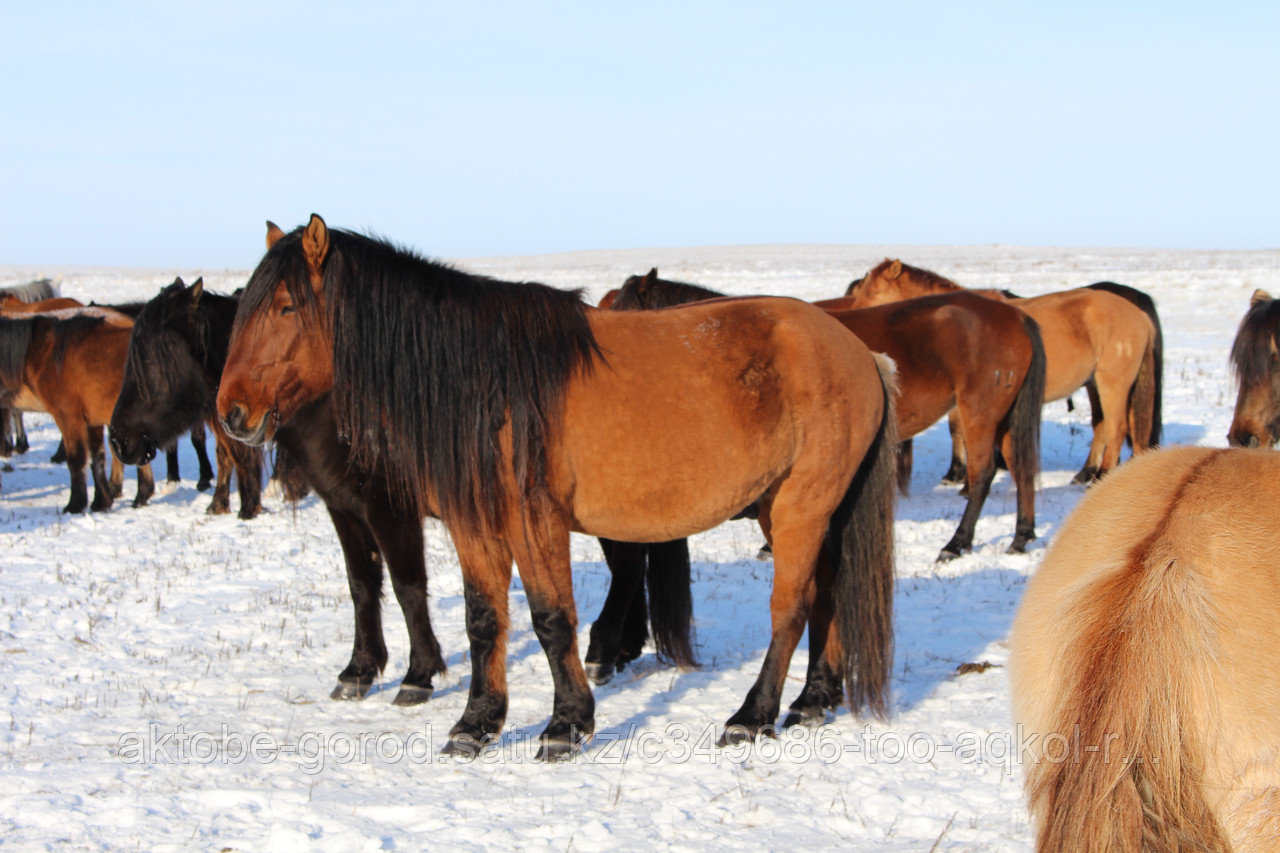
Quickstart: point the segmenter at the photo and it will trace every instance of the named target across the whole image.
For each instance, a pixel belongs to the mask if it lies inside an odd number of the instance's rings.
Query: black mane
[[[34,318],[29,316],[0,317],[0,382],[8,393],[16,392],[21,382],[34,325]]]
[[[657,278],[655,269],[647,276],[630,276],[619,290],[611,306],[612,310],[656,309],[725,296],[725,294],[694,284]]]
[[[200,399],[181,401],[191,410],[187,417],[193,424],[214,416],[216,390],[227,355],[227,344],[238,304],[238,298],[200,290],[198,309],[192,310],[187,288],[180,278],[148,302],[123,305],[133,311],[121,311],[134,317],[134,327],[126,360],[126,374],[133,379],[140,397],[149,402],[155,394],[162,398],[172,396],[174,389],[185,389],[189,396],[197,385],[204,385]],[[190,376],[193,360],[203,372],[202,383]]]
[[[443,519],[480,533],[500,527],[505,499],[501,479],[499,430],[510,424],[516,479],[523,498],[539,499],[545,492],[546,443],[558,421],[565,384],[579,371],[589,371],[601,353],[589,325],[579,291],[562,291],[540,284],[503,282],[461,271],[371,237],[329,228],[323,285],[325,317],[311,288],[300,228],[276,241],[255,271],[243,295],[235,326],[242,327],[284,281],[305,323],[325,323],[333,338],[334,400],[340,437],[351,444],[353,464],[384,470],[397,499],[425,514],[433,496]]]
[[[1243,390],[1269,382],[1280,341],[1280,300],[1266,299],[1254,303],[1243,318],[1231,349],[1230,361]]]

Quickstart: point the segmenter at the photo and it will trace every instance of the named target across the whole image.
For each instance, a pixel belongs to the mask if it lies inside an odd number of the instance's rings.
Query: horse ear
[[[902,272],[902,264],[900,260],[895,259],[886,272],[886,276],[889,278],[896,278],[900,276]]]
[[[329,237],[327,227],[321,217],[317,214],[313,213],[309,222],[304,231],[302,242],[304,256],[313,275],[313,282],[318,281],[329,247]]]
[[[267,225],[266,243],[268,250],[282,237],[284,236],[284,232],[275,223],[268,220]]]
[[[1267,301],[1272,301],[1273,297],[1268,293],[1261,289],[1256,289],[1252,295],[1250,303],[1251,307]]]
[[[638,288],[643,290],[651,287],[657,281],[657,270],[655,266],[649,272],[644,275],[638,285]]]
[[[191,286],[188,291],[193,304],[197,304],[198,303],[203,291],[203,280],[200,276]]]

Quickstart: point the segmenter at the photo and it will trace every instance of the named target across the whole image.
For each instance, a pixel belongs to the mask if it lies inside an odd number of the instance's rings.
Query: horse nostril
[[[235,403],[222,418],[223,426],[231,433],[237,433],[242,429],[247,421],[248,416],[247,409],[243,404]]]

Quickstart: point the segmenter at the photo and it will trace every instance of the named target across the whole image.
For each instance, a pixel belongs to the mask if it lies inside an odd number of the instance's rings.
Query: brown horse
[[[1231,363],[1239,385],[1238,397],[1228,439],[1234,446],[1271,447],[1280,436],[1280,310],[1280,302],[1264,291],[1256,290],[1252,296],[1250,306],[1241,323],[1231,350]]]
[[[83,512],[88,504],[84,465],[91,464],[95,489],[91,510],[107,510],[121,490],[123,464],[113,459],[111,480],[106,477],[103,426],[109,422],[120,386],[133,321],[117,312],[96,308],[78,308],[21,316],[0,316],[0,377],[8,406],[18,410],[49,412],[62,434],[71,481],[71,494],[65,513]],[[138,466],[138,490],[134,506],[144,505],[155,491],[150,465]]]
[[[1022,745],[1031,811],[1037,822],[1039,851],[1272,851],[1280,849],[1280,526],[1280,457],[1262,450],[1177,448],[1139,456],[1092,488],[1067,520],[1030,583],[1011,632],[1010,675],[1014,715]]]
[[[1135,289],[1108,283],[1027,298],[1014,298],[1002,291],[978,291],[987,297],[1007,301],[1025,311],[1039,323],[1047,356],[1045,402],[1066,397],[1085,385],[1093,408],[1094,432],[1087,460],[1072,482],[1091,482],[1116,465],[1126,436],[1137,453],[1158,444],[1161,430],[1162,340],[1152,301]],[[849,286],[846,294],[857,308],[880,305],[911,297],[963,289],[951,280],[897,260],[886,260]]]
[[[850,310],[851,299],[826,300],[815,303],[841,322],[874,352],[887,354],[897,366],[897,436],[905,442],[955,409],[966,445],[971,449],[968,470],[968,501],[957,531],[939,554],[939,560],[951,560],[971,548],[975,527],[995,473],[995,452],[1002,447],[1018,492],[1017,521],[1009,552],[1023,552],[1035,535],[1035,486],[1039,463],[1040,403],[1044,389],[1045,356],[1036,322],[1017,308],[961,290],[867,309]],[[697,285],[660,279],[655,268],[644,276],[631,276],[621,289],[604,297],[613,309],[654,309],[725,296]]]
[[[289,236],[269,225],[269,249],[244,291],[216,404],[229,433],[250,444],[266,441],[305,404],[330,394],[341,432],[350,439],[352,464],[383,471],[397,500],[420,516],[436,511],[452,535],[464,576],[473,670],[468,705],[445,750],[470,753],[500,730],[507,710],[505,655],[511,560],[520,573],[556,688],[552,719],[541,736],[544,759],[569,755],[594,729],[594,700],[578,653],[568,545],[571,530],[631,542],[670,541],[719,524],[762,495],[761,519],[774,548],[773,635],[761,673],[726,731],[725,741],[773,730],[787,667],[810,613],[834,608],[837,630],[815,634],[827,671],[848,681],[851,707],[885,712],[891,644],[894,420],[888,366],[820,309],[789,299],[724,300],[657,313],[595,311],[577,293],[472,276],[361,235],[329,228],[316,215]]]

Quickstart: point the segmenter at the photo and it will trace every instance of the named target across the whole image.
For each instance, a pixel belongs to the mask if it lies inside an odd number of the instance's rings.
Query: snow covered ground
[[[899,503],[893,716],[890,723],[866,722],[841,712],[829,725],[749,747],[715,750],[717,727],[736,709],[757,671],[767,643],[771,565],[754,559],[761,537],[751,522],[733,522],[692,539],[700,671],[678,672],[646,656],[596,693],[598,734],[592,748],[573,763],[546,767],[530,760],[551,708],[551,679],[517,581],[512,595],[511,706],[503,739],[472,762],[437,755],[464,705],[469,676],[459,571],[442,527],[429,522],[427,541],[434,623],[451,667],[430,703],[407,710],[390,705],[408,653],[403,623],[393,600],[383,606],[391,658],[385,680],[363,703],[333,703],[327,696],[351,649],[351,611],[339,547],[323,507],[312,497],[293,510],[274,498],[254,522],[205,515],[209,498],[193,489],[194,456],[183,444],[184,483],[137,511],[124,502],[106,514],[64,517],[68,474],[47,461],[59,439],[49,419],[28,415],[33,449],[2,476],[0,527],[0,839],[22,847],[322,850],[519,847],[552,850],[848,847],[863,850],[1023,850],[1031,844],[1008,707],[1005,638],[1025,582],[1083,489],[1069,484],[1088,446],[1088,413],[1082,393],[1073,414],[1061,402],[1045,407],[1044,463],[1037,509],[1041,538],[1026,556],[1004,554],[1013,530],[1014,494],[1001,474],[977,529],[975,552],[942,567],[932,562],[964,507],[954,490],[937,485],[949,452],[944,425],[918,438],[912,496]],[[594,300],[628,275],[649,269],[730,292],[830,297],[886,255],[933,269],[971,286],[1003,287],[1030,295],[1112,278],[1153,294],[1165,323],[1165,442],[1223,446],[1235,395],[1226,359],[1233,333],[1255,287],[1280,290],[1280,251],[1173,251],[966,247],[769,246],[596,252],[462,261],[470,270],[582,289]],[[0,266],[0,285],[60,273],[64,294],[102,301],[148,298],[180,272],[189,282],[197,271],[25,268]],[[607,575],[596,541],[579,537],[572,543],[582,643],[603,599]],[[207,287],[228,292],[245,283],[245,271],[203,271]],[[804,645],[792,663],[789,703],[803,682]],[[957,677],[957,664],[987,661],[995,667]]]

